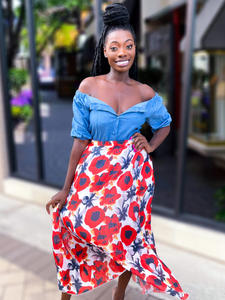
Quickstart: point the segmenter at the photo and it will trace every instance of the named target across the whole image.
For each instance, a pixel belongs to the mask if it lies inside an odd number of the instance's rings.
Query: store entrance
[[[174,111],[174,84],[173,51],[173,36],[172,25],[168,24],[148,33],[146,37],[147,41],[147,68],[152,71],[153,76],[156,70],[161,74],[160,78],[152,88],[163,98],[163,103],[166,107],[171,115],[173,121],[171,124],[171,131],[169,135],[164,142],[156,151],[156,155],[164,155],[166,154],[173,155],[175,151],[175,139],[174,120],[175,116]]]

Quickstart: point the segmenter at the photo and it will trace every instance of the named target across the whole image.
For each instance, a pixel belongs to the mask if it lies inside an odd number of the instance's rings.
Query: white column
[[[9,176],[8,152],[7,151],[6,129],[5,122],[4,107],[3,94],[2,81],[0,77],[0,192],[4,191],[3,190],[3,179]]]

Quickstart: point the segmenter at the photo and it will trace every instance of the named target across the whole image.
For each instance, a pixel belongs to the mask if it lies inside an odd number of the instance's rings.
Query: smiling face
[[[130,31],[126,30],[115,30],[108,33],[104,47],[104,53],[105,57],[107,57],[109,64],[113,69],[119,72],[123,72],[128,71],[131,67],[134,61],[135,55],[135,49],[136,45],[135,45],[133,36]]]

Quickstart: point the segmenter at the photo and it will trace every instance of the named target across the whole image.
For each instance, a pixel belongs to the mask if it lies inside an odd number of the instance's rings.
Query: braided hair
[[[96,76],[109,73],[110,69],[110,66],[106,57],[104,56],[103,47],[105,43],[108,33],[115,30],[129,30],[132,35],[134,39],[136,45],[136,39],[133,27],[131,25],[129,22],[130,18],[129,14],[125,6],[121,3],[114,3],[107,6],[103,15],[103,23],[104,23],[100,38],[98,44],[96,45],[93,63],[90,75],[92,76]],[[129,71],[129,75],[132,79],[137,80],[138,75],[137,60],[138,62],[137,47],[136,49],[135,58],[132,66]]]

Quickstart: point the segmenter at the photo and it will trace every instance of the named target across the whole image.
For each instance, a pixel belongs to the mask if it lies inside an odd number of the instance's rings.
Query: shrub
[[[17,93],[15,94],[18,94],[19,93],[22,87],[27,81],[28,77],[28,73],[27,71],[23,69],[19,69],[11,68],[9,71],[9,82],[10,90]]]
[[[30,120],[31,119],[33,115],[32,98],[32,92],[29,90],[23,90],[18,96],[11,99],[11,109],[12,117],[17,120],[22,120],[26,122]]]
[[[218,210],[215,216],[215,219],[219,221],[225,222],[225,186],[224,186],[216,192],[215,195],[217,199],[216,205],[218,209]]]

